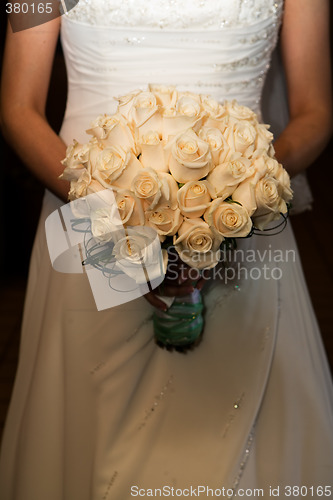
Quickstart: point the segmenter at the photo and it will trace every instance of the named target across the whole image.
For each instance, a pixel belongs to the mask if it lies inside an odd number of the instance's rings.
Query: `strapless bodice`
[[[75,137],[83,139],[82,126],[88,127],[90,121],[99,114],[113,112],[115,107],[114,97],[125,94],[137,88],[146,88],[148,83],[175,85],[180,89],[211,95],[220,101],[236,98],[240,102],[259,111],[261,94],[272,51],[276,43],[280,22],[283,2],[270,0],[228,0],[224,1],[208,0],[160,0],[152,2],[141,0],[119,2],[115,0],[80,0],[77,6],[62,18],[62,40],[67,66],[69,89],[67,108],[62,134],[66,141],[71,141],[75,131]]]

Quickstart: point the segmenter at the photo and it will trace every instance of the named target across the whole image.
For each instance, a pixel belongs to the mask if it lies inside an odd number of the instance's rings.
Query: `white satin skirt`
[[[155,488],[185,495],[192,488],[207,487],[199,492],[201,498],[211,498],[211,488],[230,498],[235,490],[262,488],[261,498],[271,498],[271,488],[279,488],[282,499],[285,487],[304,486],[302,498],[317,498],[316,487],[331,487],[333,475],[333,394],[330,376],[318,328],[305,283],[290,224],[280,235],[268,237],[255,236],[239,243],[239,262],[233,262],[235,276],[222,274],[208,284],[203,292],[205,305],[205,330],[202,342],[196,349],[185,354],[163,350],[156,345],[153,337],[152,308],[144,298],[103,311],[97,311],[86,275],[58,273],[51,268],[45,240],[44,223],[46,216],[59,206],[59,200],[47,192],[33,251],[22,332],[19,365],[3,440],[0,467],[1,500],[72,500],[129,499],[134,496],[149,497]]]

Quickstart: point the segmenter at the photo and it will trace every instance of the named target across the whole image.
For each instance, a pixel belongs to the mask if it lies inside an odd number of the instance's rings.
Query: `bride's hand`
[[[203,287],[207,278],[207,272],[200,273],[190,267],[181,261],[178,256],[177,259],[169,264],[164,280],[157,288],[144,295],[145,299],[153,306],[161,310],[166,311],[168,308],[166,304],[158,296],[177,297],[182,297],[190,294],[196,289],[201,290]]]

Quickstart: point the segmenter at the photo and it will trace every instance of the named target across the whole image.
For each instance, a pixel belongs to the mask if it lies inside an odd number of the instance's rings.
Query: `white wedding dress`
[[[271,498],[270,487],[280,487],[280,496],[284,498],[289,486],[303,486],[302,498],[321,497],[318,487],[333,486],[333,395],[330,376],[290,226],[279,235],[267,237],[254,236],[238,243],[245,256],[256,255],[256,262],[242,261],[243,271],[233,280],[220,279],[209,284],[204,294],[206,323],[202,344],[186,354],[159,349],[153,341],[152,308],[144,298],[98,312],[85,274],[60,274],[51,269],[43,226],[46,216],[61,205],[60,200],[46,193],[32,259],[23,326],[19,366],[3,442],[0,471],[1,500],[123,500],[135,496],[152,497],[149,489],[164,488],[165,495],[188,494],[187,488],[211,488],[226,497],[239,488],[262,488],[261,498]],[[115,111],[114,97],[154,83],[177,85],[178,89],[210,94],[218,100],[234,99],[259,111],[261,92],[282,17],[282,0],[123,0],[82,0],[62,21],[61,33],[69,80],[68,102],[61,135],[66,142],[88,139],[84,131],[98,114]],[[200,489],[200,498],[211,498],[212,492]]]

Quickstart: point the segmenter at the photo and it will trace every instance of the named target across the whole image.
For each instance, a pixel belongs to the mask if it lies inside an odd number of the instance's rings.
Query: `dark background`
[[[29,172],[0,135],[1,157],[0,194],[0,272],[0,434],[9,400],[16,367],[21,318],[29,259],[43,194],[43,187]],[[291,218],[299,248],[306,278],[321,330],[331,367],[333,369],[333,208],[333,181],[332,164],[333,142],[332,140],[321,156],[308,170],[308,177],[315,200],[313,210]],[[66,95],[66,73],[60,45],[58,43],[47,107],[47,116],[54,129],[59,131],[64,111]],[[0,14],[0,64],[2,57],[6,26],[3,1],[2,6],[3,10]],[[330,44],[333,48],[333,36]]]

